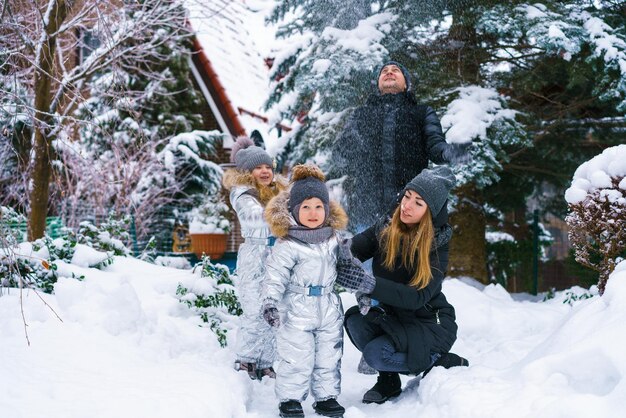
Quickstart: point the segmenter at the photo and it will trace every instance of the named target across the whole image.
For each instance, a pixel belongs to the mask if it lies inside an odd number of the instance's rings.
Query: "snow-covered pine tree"
[[[289,47],[276,53],[274,94],[267,103],[279,118],[301,120],[304,113],[309,117],[292,133],[285,151],[287,161],[298,162],[308,158],[320,160],[326,170],[332,170],[332,162],[326,158],[329,145],[340,131],[349,111],[360,104],[372,90],[373,70],[387,58],[397,59],[410,69],[419,101],[434,105],[447,129],[449,141],[476,141],[473,163],[457,171],[468,182],[457,191],[462,203],[457,210],[457,242],[465,243],[450,253],[468,256],[451,262],[457,273],[486,279],[484,256],[485,205],[507,210],[540,190],[545,178],[567,178],[566,163],[543,166],[530,158],[560,147],[560,141],[573,133],[577,138],[571,152],[574,159],[583,139],[580,117],[593,115],[586,126],[606,126],[612,129],[625,125],[620,115],[624,96],[623,52],[623,25],[613,28],[606,22],[618,22],[624,8],[611,2],[546,2],[532,5],[518,1],[506,3],[486,1],[472,2],[459,0],[427,2],[356,2],[350,3],[332,2],[284,1],[279,3],[272,18],[274,22],[283,22],[278,35],[289,39]],[[554,67],[555,62],[570,76],[556,84],[555,78],[543,79],[540,71]],[[352,12],[362,20],[337,27],[338,17]],[[568,92],[560,101],[553,102],[552,88]],[[569,112],[545,114],[545,104]],[[509,192],[511,184],[524,185],[521,189]],[[581,77],[586,87],[584,95],[579,90]],[[523,82],[534,78],[536,89]],[[611,86],[612,95],[602,94]]]
[[[101,154],[116,146],[132,147],[147,141],[161,141],[182,132],[188,132],[201,126],[202,120],[198,110],[201,104],[201,98],[192,84],[188,62],[191,46],[190,33],[185,27],[185,8],[179,1],[169,0],[160,2],[128,2],[122,10],[126,17],[112,28],[97,26],[93,33],[97,37],[100,31],[121,30],[122,26],[134,21],[137,15],[146,14],[146,8],[156,14],[167,13],[171,24],[161,25],[156,21],[142,32],[140,37],[125,40],[121,48],[150,44],[155,45],[151,56],[139,62],[122,57],[116,64],[102,69],[89,79],[90,98],[80,105],[76,115],[81,122],[80,137],[95,154]]]
[[[517,273],[518,278],[528,286],[531,276],[530,254],[522,248],[528,248],[532,237],[530,228],[531,214],[527,209],[527,202],[532,199],[534,208],[560,216],[565,216],[566,206],[561,198],[571,174],[581,162],[596,154],[598,150],[621,142],[625,122],[621,108],[624,97],[622,88],[615,88],[623,82],[624,74],[616,70],[624,49],[624,25],[609,28],[606,22],[614,22],[616,14],[624,15],[624,11],[608,3],[543,2],[545,3],[500,5],[483,14],[479,26],[481,32],[494,33],[511,46],[494,61],[494,68],[503,67],[493,74],[491,82],[501,94],[509,96],[511,105],[518,113],[516,119],[523,125],[533,146],[513,150],[502,162],[499,181],[483,189],[481,194],[491,207],[509,216],[487,219],[492,226],[497,224],[514,236],[520,247],[516,253],[522,262]],[[608,96],[604,90],[607,83],[614,84],[611,88],[616,94]],[[597,47],[604,44],[606,50]],[[512,264],[520,260],[510,260]]]
[[[134,212],[144,215],[138,234],[146,238],[150,235],[156,236],[160,249],[171,249],[172,227],[177,223],[188,221],[193,209],[215,202],[214,211],[228,211],[221,194],[222,169],[214,162],[223,143],[225,135],[217,131],[197,131],[182,133],[168,139],[166,144],[155,156],[155,170],[144,170],[132,191],[130,202]],[[155,202],[168,202],[167,207]],[[158,216],[153,215],[158,211]],[[223,226],[228,226],[227,221]]]
[[[372,15],[370,1],[358,0],[340,1],[333,0],[316,2],[306,1],[280,1],[269,20],[280,25],[277,36],[285,39],[285,48],[278,50],[270,76],[274,79],[272,92],[267,104],[276,122],[284,119],[291,120],[296,128],[288,134],[288,142],[281,158],[291,165],[311,158],[327,170],[331,168],[322,157],[329,149],[351,109],[363,101],[371,91],[371,72],[389,53],[381,42],[386,35],[392,15],[383,13]]]

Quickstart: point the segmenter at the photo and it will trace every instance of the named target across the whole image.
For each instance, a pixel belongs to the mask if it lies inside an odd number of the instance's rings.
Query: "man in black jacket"
[[[468,149],[470,144],[448,144],[445,140],[439,119],[431,107],[417,103],[412,92],[410,74],[399,62],[391,61],[383,65],[378,76],[378,91],[370,96],[365,105],[356,109],[333,148],[333,156],[336,172],[339,176],[347,175],[344,186],[352,229],[358,231],[373,224],[395,206],[398,194],[405,184],[428,166],[429,160],[437,164],[467,162],[469,158]]]

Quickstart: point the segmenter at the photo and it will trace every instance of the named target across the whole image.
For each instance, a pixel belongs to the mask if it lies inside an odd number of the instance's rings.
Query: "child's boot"
[[[235,370],[240,371],[246,371],[251,379],[254,380],[260,379],[255,363],[245,362],[243,362],[239,360],[238,359],[235,363]]]
[[[270,378],[275,379],[276,378],[276,374],[272,366],[267,368],[263,368],[257,370],[259,380],[263,380],[261,379],[266,376]]]
[[[281,418],[304,418],[304,413],[300,402],[295,400],[288,400],[279,404],[279,414]]]
[[[326,400],[317,402],[313,404],[314,409],[317,414],[328,417],[342,417],[345,412],[345,408],[340,405],[335,398],[331,398]]]

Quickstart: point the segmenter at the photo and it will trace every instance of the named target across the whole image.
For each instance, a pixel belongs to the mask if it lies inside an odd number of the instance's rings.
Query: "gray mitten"
[[[265,304],[262,309],[263,319],[272,327],[278,328],[280,325],[280,316],[277,308],[275,304],[270,302]]]
[[[350,259],[342,259],[338,258],[337,263],[337,276],[336,283],[350,291],[360,291],[364,293],[371,293],[374,289],[377,280],[366,271],[359,260],[353,257]]]
[[[357,291],[356,296],[356,297],[361,315],[366,315],[371,307],[372,301],[370,295],[364,293],[358,292]]]
[[[360,292],[364,293],[369,294],[373,292],[375,287],[376,287],[376,281],[375,277],[367,272],[368,271],[363,270],[365,275],[361,284],[357,290]]]
[[[453,143],[448,145],[442,154],[443,158],[450,163],[455,164],[467,164],[472,161],[472,157],[470,151],[471,146],[472,148],[472,142],[465,143]]]
[[[351,252],[351,247],[352,241],[349,237],[340,241],[338,247],[338,259],[342,261],[347,261],[352,260],[353,256]]]

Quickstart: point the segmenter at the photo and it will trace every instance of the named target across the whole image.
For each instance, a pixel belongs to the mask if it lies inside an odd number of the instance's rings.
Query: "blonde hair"
[[[261,184],[253,177],[254,184],[258,192],[258,199],[264,208],[270,200],[277,195],[282,191],[286,189],[285,185],[278,181],[273,176],[272,182],[267,186]]]
[[[401,254],[401,264],[409,271],[414,270],[415,272],[408,285],[421,289],[427,286],[432,278],[430,262],[430,252],[434,236],[434,228],[430,210],[428,207],[420,222],[415,225],[406,225],[400,219],[400,206],[394,212],[391,222],[382,231],[380,240],[382,253],[385,254],[383,265],[389,271],[394,270],[397,257]]]

